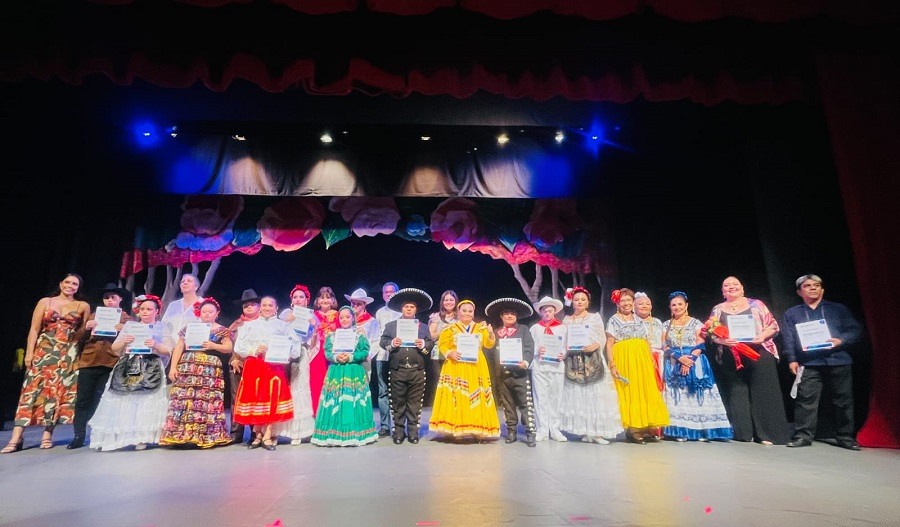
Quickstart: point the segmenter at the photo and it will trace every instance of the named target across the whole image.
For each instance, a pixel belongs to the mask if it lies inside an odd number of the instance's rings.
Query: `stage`
[[[204,451],[151,447],[144,451],[95,452],[87,448],[66,450],[73,428],[68,424],[57,428],[52,451],[38,450],[41,427],[28,427],[24,451],[0,456],[0,525],[11,527],[74,526],[152,527],[217,526],[264,527],[280,521],[281,526],[564,526],[843,526],[900,525],[900,451],[883,449],[844,450],[821,441],[800,449],[745,443],[662,443],[642,445],[614,442],[610,445],[545,441],[530,449],[523,442],[505,444],[503,438],[488,444],[456,444],[443,441],[423,427],[421,443],[394,445],[388,437],[363,448],[330,448],[283,443],[273,452],[235,445]],[[3,446],[10,439],[9,422],[0,437]]]

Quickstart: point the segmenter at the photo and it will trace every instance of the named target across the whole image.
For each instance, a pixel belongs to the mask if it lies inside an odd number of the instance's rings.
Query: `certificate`
[[[415,347],[415,342],[418,338],[418,319],[402,319],[397,319],[397,332],[396,337],[401,338],[401,347]]]
[[[457,350],[461,355],[459,362],[476,363],[478,358],[479,344],[480,340],[479,335],[473,334],[461,333],[456,335],[456,340]]]
[[[559,363],[560,361],[559,357],[563,351],[563,337],[560,335],[556,335],[542,334],[540,344],[545,349],[544,353],[541,357],[541,361]]]
[[[302,337],[308,336],[310,325],[310,321],[313,315],[313,311],[305,307],[295,306],[291,309],[295,319],[291,324],[291,327]]]
[[[826,321],[822,319],[801,323],[795,325],[796,330],[799,338],[802,350],[807,351],[812,350],[833,348],[833,343],[828,341],[831,337]]]
[[[506,365],[519,365],[523,360],[522,338],[502,338],[497,340],[497,347],[501,364]]]
[[[727,325],[729,332],[730,338],[742,342],[748,342],[753,340],[756,336],[756,325],[751,313],[746,315],[728,315],[727,320]]]
[[[152,330],[154,326],[153,324],[136,323],[128,325],[128,331],[126,334],[134,336],[134,341],[130,344],[126,346],[126,352],[134,354],[150,354],[152,350],[144,344],[148,340],[152,339]]]
[[[358,333],[355,329],[337,329],[333,334],[333,341],[332,350],[334,353],[341,352],[348,352],[352,353],[355,349],[357,343]]]
[[[265,356],[265,361],[269,363],[280,364],[285,364],[289,363],[292,344],[289,336],[285,335],[273,335],[268,342],[268,347]]]
[[[97,306],[94,319],[97,324],[92,331],[92,335],[97,336],[116,336],[118,333],[115,326],[120,323],[122,308],[98,307]]]
[[[186,326],[184,339],[186,350],[202,350],[203,348],[202,344],[210,338],[211,329],[212,323],[192,322]]]
[[[590,345],[590,340],[589,335],[590,329],[589,325],[576,324],[568,326],[567,333],[567,349],[572,350],[583,350],[586,346]]]

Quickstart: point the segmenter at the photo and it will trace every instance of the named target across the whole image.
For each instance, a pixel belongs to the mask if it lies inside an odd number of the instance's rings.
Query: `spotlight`
[[[234,134],[231,138],[237,141],[246,141],[246,137],[242,135],[238,134]]]
[[[497,137],[497,143],[501,145],[507,144],[510,140],[507,134],[503,133]]]
[[[431,140],[431,136],[421,136],[420,139],[422,141],[429,141]]]
[[[554,139],[558,144],[563,142],[565,139],[565,134],[561,131],[557,131]]]
[[[320,136],[320,141],[325,144],[333,143],[333,139],[330,134],[326,133],[325,133]]]

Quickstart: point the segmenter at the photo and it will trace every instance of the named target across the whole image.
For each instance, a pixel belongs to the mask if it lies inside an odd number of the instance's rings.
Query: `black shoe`
[[[811,446],[813,442],[808,439],[802,438],[796,438],[788,442],[786,446],[791,448],[806,447]]]
[[[66,449],[77,449],[83,447],[85,442],[85,436],[75,436],[72,441],[72,442],[67,445]]]
[[[397,445],[398,445],[402,444],[405,438],[403,437],[394,437],[393,439],[393,443]]]
[[[409,436],[408,441],[410,444],[418,444],[419,442],[419,438],[417,437],[410,437]]]
[[[276,451],[277,441],[276,439],[271,439],[269,440],[264,440],[262,443],[262,448],[268,451]]]
[[[390,430],[386,429],[387,428],[382,428],[378,433],[378,437],[386,437],[390,435],[391,434]]]
[[[508,432],[505,442],[505,443],[509,444],[514,443],[517,441],[517,433],[515,432]]]
[[[861,449],[860,445],[856,441],[852,440],[846,441],[840,441],[840,440],[836,442],[836,446],[846,449],[856,451],[860,451]]]
[[[534,434],[528,434],[526,437],[526,445],[529,447],[536,447],[536,438]]]

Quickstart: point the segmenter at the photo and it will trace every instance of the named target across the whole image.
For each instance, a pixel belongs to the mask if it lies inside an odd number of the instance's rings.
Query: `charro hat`
[[[541,308],[547,306],[551,306],[555,307],[557,312],[564,310],[562,302],[549,296],[545,296],[539,301],[533,304],[535,311],[539,312]]]
[[[492,319],[499,318],[502,313],[506,311],[514,311],[519,319],[524,319],[533,315],[534,311],[529,304],[517,298],[506,297],[497,299],[489,303],[485,308],[485,316]]]
[[[260,303],[261,298],[252,288],[244,290],[240,299],[233,303],[237,305],[242,305],[247,302],[251,302]]]
[[[115,293],[123,299],[127,299],[130,297],[130,293],[126,289],[119,287],[114,283],[107,283],[100,291],[101,296],[107,293]]]
[[[432,297],[422,290],[415,288],[402,288],[390,298],[387,304],[388,309],[399,312],[404,304],[411,302],[417,305],[417,310],[424,311],[430,309],[433,304]]]
[[[369,297],[364,289],[358,288],[349,295],[344,295],[348,301],[363,301],[366,305],[370,304],[375,300],[371,297]]]

